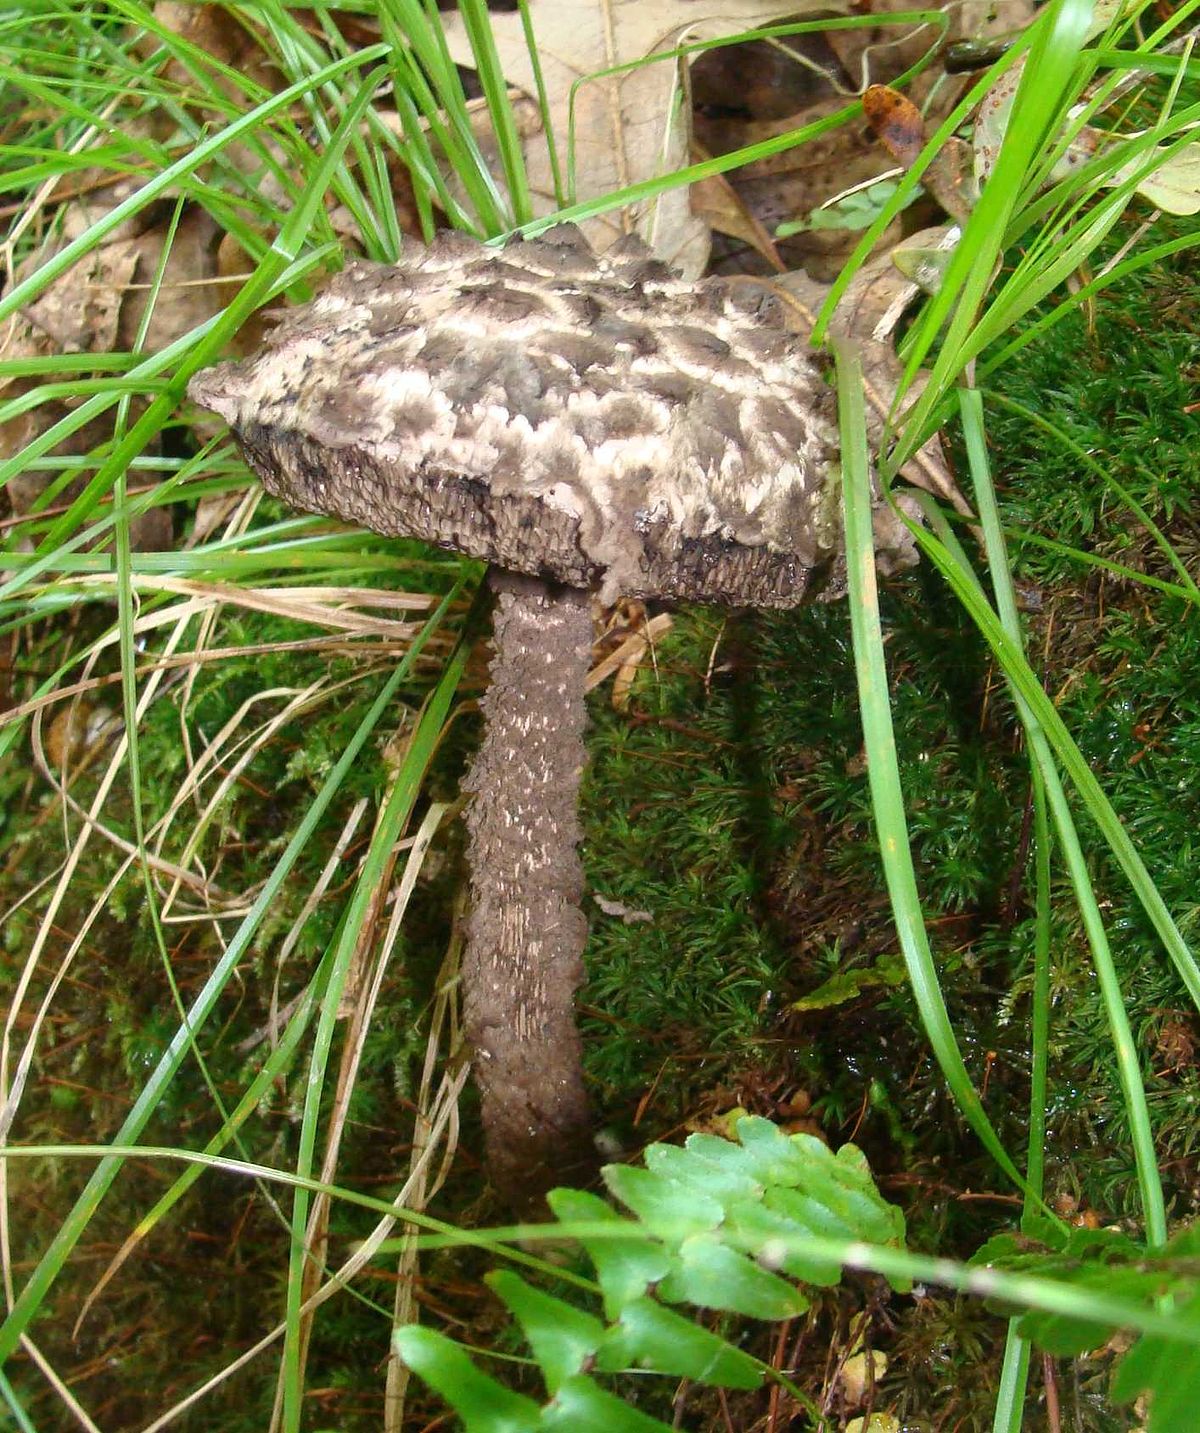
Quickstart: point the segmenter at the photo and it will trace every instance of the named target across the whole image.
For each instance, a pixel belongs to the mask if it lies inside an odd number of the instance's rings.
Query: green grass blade
[[[924,555],[944,576],[993,651],[1010,683],[1030,708],[1047,737],[1061,767],[1073,783],[1124,872],[1194,1002],[1200,1009],[1200,970],[1137,851],[1096,778],[1030,666],[1020,645],[1012,642],[990,605],[946,550],[924,530],[914,527],[914,536]]]
[[[473,132],[462,86],[438,19],[414,0],[385,0],[379,12],[384,34],[393,44],[395,93],[404,120],[406,145],[419,158],[421,182],[417,189],[418,202],[437,193],[451,200],[447,211],[459,226],[490,235],[504,230],[510,222],[508,204],[486,162]],[[440,171],[445,164],[466,193],[468,212],[452,197]],[[444,158],[439,162],[436,149]]]
[[[482,0],[459,0],[459,9],[476,63],[476,71],[487,105],[508,189],[514,223],[519,225],[533,218],[533,206],[520,138],[487,7]]]
[[[980,376],[989,375],[1007,364],[1023,349],[1046,333],[1050,328],[1109,287],[1172,255],[1200,245],[1200,233],[1190,232],[1145,249],[1115,265],[1066,296],[1048,312],[1031,321],[1022,331],[996,352],[982,360],[977,371]]]
[[[1035,962],[1031,1004],[1031,1077],[1027,1177],[1031,1189],[1040,1197],[1044,1187],[1045,1145],[1047,1124],[1052,922],[1051,895],[1051,835],[1045,787],[1038,764],[1030,763],[1034,814],[1035,868]],[[1038,1211],[1028,1200],[1022,1216],[1029,1221]]]
[[[0,1369],[0,1396],[13,1420],[13,1426],[21,1433],[37,1433],[36,1425],[32,1422],[4,1373]]]
[[[1014,689],[1014,697],[1033,757],[1037,763],[1091,949],[1105,1007],[1132,1138],[1148,1239],[1153,1246],[1166,1243],[1166,1214],[1148,1106],[1135,1041],[1121,994],[1120,985],[1097,899],[1064,790],[1043,730],[1020,693]],[[1017,650],[1024,650],[1018,611],[987,459],[980,394],[964,389],[960,394],[968,455],[1000,622],[1006,636]]]
[[[882,863],[902,951],[927,1037],[954,1097],[970,1125],[1001,1168],[1022,1190],[1027,1186],[995,1130],[967,1073],[943,998],[924,923],[909,841],[889,700],[889,688],[879,611],[871,509],[870,468],[866,436],[862,371],[857,352],[843,339],[835,342],[843,471],[843,498],[851,623],[871,795]]]
[[[176,405],[189,377],[212,360],[247,318],[264,302],[275,284],[299,253],[343,154],[375,90],[387,75],[381,67],[365,77],[312,175],[300,204],[291,212],[266,255],[226,310],[203,329],[203,336],[184,349],[187,355],[163,392],[159,392],[130,432],[118,442],[76,503],[50,529],[41,547],[50,551],[69,538],[77,520],[78,508],[98,492],[109,490],[128,465],[160,431]]]
[[[994,1433],[1021,1433],[1031,1351],[1029,1343],[1017,1333],[1018,1318],[1009,1319],[992,1428]]]
[[[158,173],[135,193],[111,210],[0,299],[0,323],[35,300],[46,287],[94,249],[120,225],[176,186],[232,142],[258,127],[267,119],[284,110],[298,98],[323,82],[372,63],[388,53],[388,46],[379,44],[330,65],[317,74],[289,86],[196,147]],[[309,220],[315,204],[307,202],[304,206]]]
[[[888,464],[893,472],[916,451],[929,414],[940,404],[965,360],[963,356],[1002,249],[1009,224],[1030,170],[1065,106],[1072,86],[1079,82],[1080,54],[1092,16],[1092,0],[1056,0],[1042,11],[1029,29],[1030,47],[998,158],[947,268],[942,287],[926,307],[907,346],[904,386],[908,386],[949,322],[926,387],[914,405],[897,448]]]
[[[553,188],[556,210],[566,208],[567,194],[556,140],[554,121],[529,8],[529,0],[518,0],[518,8],[534,81],[536,97],[548,154],[548,161]]]

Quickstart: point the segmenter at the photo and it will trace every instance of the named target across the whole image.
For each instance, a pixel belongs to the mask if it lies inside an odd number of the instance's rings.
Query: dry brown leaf
[[[224,527],[238,510],[245,499],[245,490],[206,496],[198,499],[185,545],[188,549],[199,547]]]
[[[803,145],[745,166],[731,175],[731,182],[751,215],[772,235],[781,224],[804,218],[843,191],[878,180],[891,165],[871,138],[866,122],[858,120],[828,131]],[[816,279],[832,280],[861,235],[846,229],[808,229],[776,242],[778,251],[788,269],[802,267]],[[755,144],[843,111],[847,101],[832,91],[804,111],[776,122],[747,124],[738,131],[738,144]],[[881,243],[895,242],[900,232],[898,223],[882,237]]]
[[[926,144],[925,122],[919,110],[908,98],[888,86],[872,85],[864,95],[864,112],[875,134],[891,156],[906,169],[912,168]],[[969,216],[975,204],[972,148],[964,141],[951,137],[934,156],[923,172],[921,181],[925,189],[941,206],[950,217],[963,224]]]
[[[862,93],[870,83],[886,82],[889,76],[895,77],[918,60],[935,36],[931,26],[901,30],[894,25],[881,25],[874,28],[836,30],[828,32],[828,40],[857,92]],[[1033,15],[1034,7],[1030,0],[957,0],[940,8],[946,11],[949,23],[945,38],[946,44],[994,36],[1007,36],[1021,29]],[[856,13],[868,12],[883,17],[889,12],[913,9],[903,0],[870,0],[867,4],[856,8]]]
[[[599,661],[589,672],[585,689],[590,692],[605,681],[610,675],[628,673],[626,692],[644,659],[653,649],[655,643],[669,631],[672,625],[671,613],[664,612],[658,614],[625,637],[618,646]],[[627,699],[618,700],[615,683],[612,704],[618,708],[627,704]]]
[[[154,9],[155,24],[167,33],[176,35],[226,67],[272,91],[281,87],[279,74],[251,29],[237,18],[230,7],[220,4],[183,3],[179,0],[159,0]],[[186,93],[191,93],[194,83],[193,77],[179,60],[170,59],[163,76],[181,86]],[[228,97],[242,105],[245,101],[245,90],[214,72],[214,79]],[[148,39],[144,47],[147,51],[157,45],[157,40]]]
[[[136,239],[105,246],[90,253],[25,309],[24,316],[33,331],[23,336],[17,323],[12,324],[13,347],[6,346],[6,356],[23,356],[28,353],[50,354],[111,351],[116,347],[123,296],[138,269]]]
[[[578,199],[595,197],[686,166],[689,153],[689,105],[680,102],[682,81],[677,61],[667,53],[677,46],[736,33],[751,27],[820,10],[822,14],[848,9],[846,1],[778,0],[659,0],[656,4],[615,3],[611,0],[531,0],[529,7],[557,143],[565,153],[574,94],[574,148]],[[603,251],[624,232],[638,231],[660,257],[691,279],[704,270],[708,252],[708,227],[691,213],[686,189],[677,189],[618,214],[603,215],[583,226],[594,247]],[[519,14],[493,13],[490,18],[505,77],[531,97],[538,93]],[[525,158],[539,214],[556,208],[545,138],[540,134],[525,145]],[[443,15],[452,56],[459,64],[475,63],[459,15]],[[603,70],[642,60],[652,61],[620,73],[598,77]]]
[[[772,237],[759,221],[752,215],[726,175],[713,175],[690,186],[692,213],[714,231],[738,239],[762,255],[767,264],[778,273],[786,272],[786,267],[779,255]]]
[[[168,231],[165,222],[100,246],[62,275],[8,325],[2,356],[9,359],[62,353],[131,351],[140,338],[145,352],[158,351],[221,310],[229,295],[215,282],[220,231],[203,209],[189,208],[176,228],[165,264],[161,258]],[[12,457],[72,411],[71,401],[56,399],[38,404],[0,426],[0,459]],[[138,550],[160,550],[171,546],[172,521],[166,508],[153,508],[133,521],[130,539]],[[52,449],[53,456],[83,456],[111,437],[112,415],[99,415]],[[14,476],[7,489],[13,515],[28,514],[49,483],[52,474],[30,467]],[[11,380],[0,388],[6,398],[19,397],[39,386],[30,380]],[[85,484],[82,478],[64,487],[60,501],[69,502]],[[154,309],[147,320],[146,311],[161,263],[162,269]],[[135,416],[141,405],[131,405]]]
[[[876,136],[895,160],[906,168],[911,168],[925,143],[925,125],[920,110],[908,97],[887,85],[873,84],[866,91],[863,98],[864,114]]]
[[[871,29],[836,30],[778,41],[794,55],[794,75],[780,73],[777,56],[769,61],[769,74],[779,95],[803,95],[803,103],[787,112],[772,103],[772,90],[754,78],[760,48],[753,43],[730,48],[721,62],[728,92],[725,96],[706,78],[701,90],[706,102],[696,121],[696,137],[708,153],[721,154],[786,133],[838,114],[869,85],[887,85],[925,54],[935,37],[931,27],[917,24],[885,24],[888,12],[911,9],[903,0],[878,0],[869,7],[882,23]],[[894,168],[877,143],[867,120],[858,116],[806,143],[739,169],[729,177],[751,216],[771,235],[782,222],[806,221],[815,210],[847,191],[869,185]],[[852,229],[805,228],[776,245],[788,269],[804,267],[813,278],[832,279],[861,235]],[[926,123],[940,120],[955,102],[964,81],[946,82],[938,66],[931,66],[906,88],[905,96],[925,113]],[[999,22],[983,4],[947,5],[951,38],[994,31]],[[1032,12],[1026,0],[1005,0],[1003,25],[1011,30]],[[898,223],[881,238],[881,246],[895,243],[902,233]],[[734,60],[750,65],[751,74],[744,74]],[[695,69],[712,63],[706,56]]]
[[[732,47],[718,58],[706,55],[699,63],[706,103],[696,120],[697,139],[712,153],[721,154],[781,136],[845,112],[853,102],[859,83],[839,56],[836,31],[780,38],[770,56],[756,42]],[[862,118],[852,119],[804,143],[747,165],[730,176],[750,215],[772,235],[782,223],[805,219],[813,210],[845,188],[877,178],[885,166]],[[780,254],[788,269],[802,264],[817,277],[830,277],[841,266],[848,242],[845,232],[825,229],[796,235],[778,245]],[[708,73],[711,66],[724,77],[726,92],[722,97]],[[889,30],[892,40],[918,33],[915,27]],[[919,36],[919,52],[923,52],[930,40]],[[763,69],[773,84],[764,83]],[[787,96],[796,102],[785,108]]]
[[[146,232],[130,245],[137,261],[133,282],[127,285],[122,297],[117,349],[131,350],[139,337],[158,270],[162,263],[162,276],[141,344],[145,352],[157,352],[220,312],[236,291],[236,285],[217,285],[218,251],[222,234],[214,220],[197,205],[187,210],[176,228],[164,263],[161,253],[169,235],[165,225]]]

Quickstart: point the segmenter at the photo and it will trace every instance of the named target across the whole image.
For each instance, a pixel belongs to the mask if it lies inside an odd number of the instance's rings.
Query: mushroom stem
[[[464,786],[474,795],[466,816],[472,900],[462,972],[466,1031],[480,1093],[490,1176],[499,1193],[517,1210],[534,1214],[549,1187],[585,1172],[593,1159],[573,997],[582,980],[587,921],[580,907],[583,889],[577,797],[586,754],[583,738],[586,722],[585,685],[592,637],[587,593],[493,571],[490,581],[497,594],[490,687],[480,703],[486,720],[483,741]]]

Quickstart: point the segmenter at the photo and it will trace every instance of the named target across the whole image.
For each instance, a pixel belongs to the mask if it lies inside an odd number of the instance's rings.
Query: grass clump
[[[3,478],[40,473],[49,485],[7,521],[0,618],[10,654],[0,748],[2,975],[13,1005],[2,1062],[10,1146],[0,1253],[10,1286],[1,1392],[14,1426],[138,1427],[167,1408],[178,1425],[379,1427],[381,1357],[392,1327],[443,1319],[504,1359],[524,1355],[479,1281],[488,1261],[461,1238],[503,1251],[468,1138],[451,1169],[464,1081],[453,1008],[459,857],[453,805],[482,675],[474,567],[286,514],[248,495],[242,463],[178,404],[189,374],[216,355],[264,301],[303,298],[350,247],[385,260],[444,220],[481,235],[537,225],[499,70],[482,63],[482,88],[502,137],[503,184],[483,163],[477,124],[430,8],[387,5],[372,37],[344,12],[238,11],[233,34],[265,49],[209,51],[142,7],[59,7],[2,23],[9,67],[3,183],[22,206],[44,181],[120,192],[79,235],[57,234],[46,195],[14,219],[2,313],[12,320],[126,223],[163,222],[168,254],[197,210],[233,241],[244,288],[220,298],[161,343],[147,315],[169,304],[166,259],[137,275],[151,302],[108,355],[61,352],[8,359]],[[621,707],[594,696],[584,851],[593,901],[584,1014],[591,1082],[624,1153],[686,1129],[727,1134],[738,1110],[865,1150],[883,1197],[907,1207],[909,1247],[963,1260],[1019,1222],[1042,1281],[1004,1287],[1030,1320],[1004,1329],[963,1266],[932,1268],[958,1292],[885,1292],[878,1258],[786,1326],[718,1327],[793,1382],[730,1395],[739,1427],[784,1414],[828,1427],[853,1415],[834,1374],[864,1337],[891,1356],[874,1398],[914,1426],[1018,1427],[1044,1419],[1048,1392],[1025,1372],[1032,1338],[1066,1357],[1048,1383],[1075,1427],[1117,1427],[1101,1324],[1075,1345],[1047,1321],[1092,1299],[1083,1277],[1102,1259],[1128,1300],[1109,1321],[1166,1340],[1163,1298],[1190,1299],[1188,1249],[1158,1255],[1157,1190],[1172,1232],[1195,1219],[1196,1035],[1182,941],[1195,935],[1196,531],[1192,390],[1198,363],[1193,219],[1156,218],[1152,268],[1123,255],[1146,201],[1102,181],[1191,138],[1194,60],[1143,89],[1146,129],[1044,189],[1069,110],[1171,39],[1141,13],[1096,33],[1080,6],[1057,1],[982,82],[979,93],[1025,67],[1013,128],[937,297],[917,315],[901,360],[928,359],[935,378],[881,458],[890,472],[936,427],[987,532],[934,512],[923,566],[882,593],[877,639],[863,585],[850,580],[857,632],[840,605],[754,618],[680,611]],[[1063,724],[1053,749],[1070,774],[1073,748],[1096,774],[1175,924],[1131,891],[1105,810],[1079,781],[1067,796],[1083,844],[1051,816],[1017,637]],[[965,562],[1005,589],[1005,562],[985,512],[991,474],[1021,610],[980,613]],[[54,726],[74,698],[106,724],[64,760],[54,755]],[[653,1415],[722,1427],[717,1395],[693,1389],[682,1404],[644,1403]],[[1079,1253],[1060,1225],[1116,1224],[1131,1246]],[[177,509],[162,551],[131,545],[131,524],[169,503]],[[309,1323],[305,1301],[364,1248],[363,1265]],[[430,1224],[430,1251],[394,1238],[432,1204],[459,1229]],[[58,428],[11,436],[34,402],[54,398]],[[1080,873],[1109,932],[1111,982],[1081,894]],[[913,198],[916,169],[898,185],[865,245]],[[226,1379],[233,1354],[279,1327],[265,1354]],[[556,1295],[579,1291],[572,1266],[542,1270]],[[928,1260],[894,1249],[904,1278],[932,1278]],[[644,200],[641,193],[586,199],[581,214]],[[845,444],[850,518],[863,455]],[[119,1253],[123,1260],[74,1331],[84,1303]],[[439,1414],[410,1388],[411,1426]],[[779,140],[704,169],[774,156]],[[1072,273],[1096,279],[1084,297],[1062,297]],[[911,853],[916,886],[889,865],[897,850]],[[629,1375],[612,1386],[636,1402],[646,1380]],[[903,805],[879,783],[896,763]],[[702,174],[655,178],[654,193]],[[1002,1169],[1028,1171],[1024,1197]]]

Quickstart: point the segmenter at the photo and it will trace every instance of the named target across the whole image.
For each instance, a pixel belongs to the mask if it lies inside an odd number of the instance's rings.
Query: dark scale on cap
[[[559,328],[549,332],[540,339],[539,346],[547,354],[556,355],[563,360],[582,378],[591,368],[603,368],[609,353],[605,345],[593,336]]]
[[[661,336],[673,352],[679,354],[684,360],[703,364],[717,362],[729,356],[732,351],[730,344],[707,329],[694,325],[679,325],[661,330]]]
[[[656,431],[663,426],[665,415],[658,412],[640,395],[625,393],[613,395],[603,406],[604,437],[609,440],[632,439],[648,430]]]
[[[417,536],[520,572],[600,588],[602,598],[664,596],[741,604],[794,605],[824,574],[841,541],[832,513],[837,457],[829,394],[804,342],[722,280],[683,283],[634,240],[624,240],[598,261],[575,229],[564,226],[499,252],[461,235],[441,235],[427,251],[412,246],[395,268],[360,262],[348,266],[314,302],[287,315],[255,358],[206,371],[192,380],[191,397],[225,416],[266,487],[300,508],[332,514],[381,532]],[[907,534],[887,509],[879,512],[883,545],[901,549]]]
[[[462,288],[456,311],[502,325],[524,322],[532,318],[543,319],[549,316],[548,306],[537,294],[528,288],[508,284],[496,277],[483,281],[476,281]]]
[[[696,391],[696,385],[691,377],[687,375],[663,369],[635,375],[635,387],[640,391],[659,399],[665,404],[671,407],[687,402]]]
[[[688,415],[715,441],[714,463],[718,464],[725,451],[731,448],[740,448],[745,439],[741,421],[741,405],[745,400],[714,387],[704,386],[696,390]]]
[[[596,273],[596,259],[581,232],[575,226],[561,225],[522,245],[522,264],[527,270],[548,275],[591,277]]]

